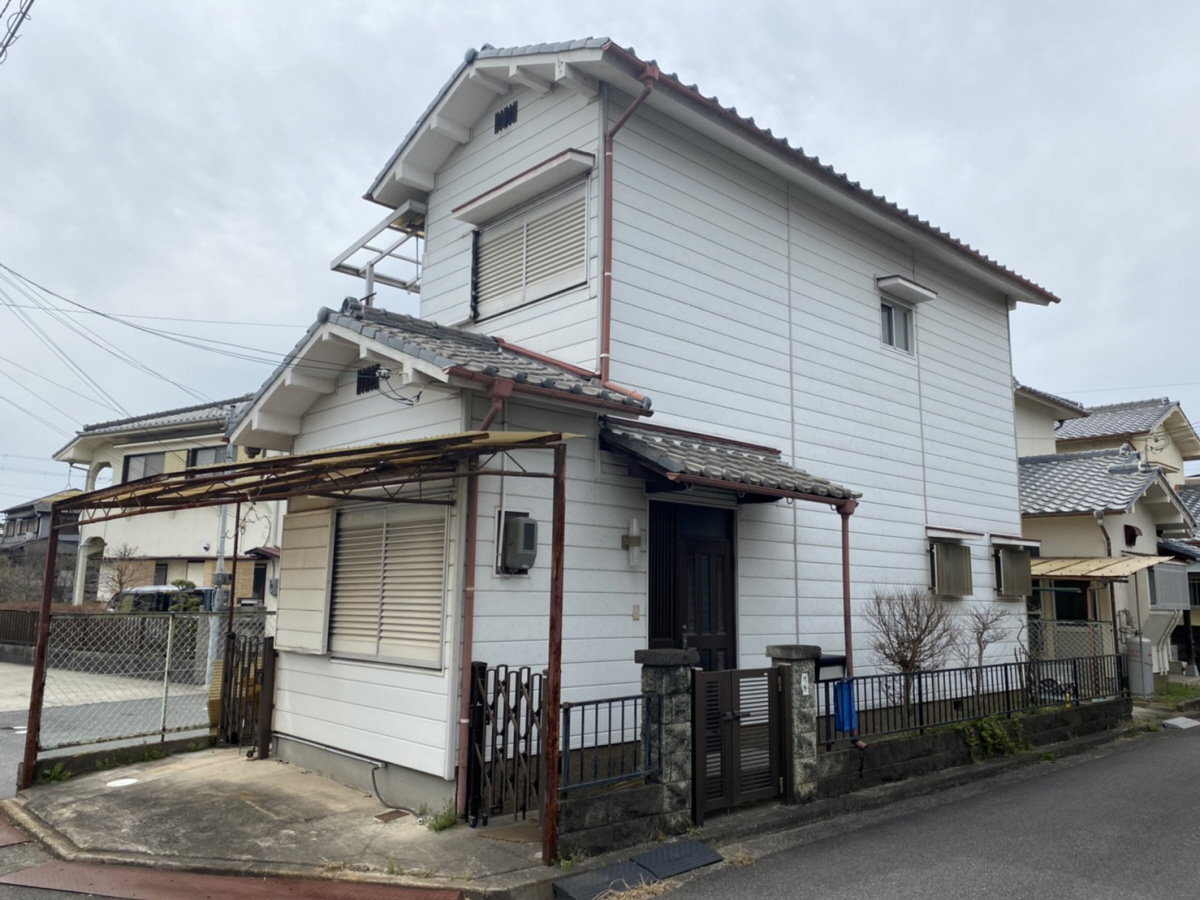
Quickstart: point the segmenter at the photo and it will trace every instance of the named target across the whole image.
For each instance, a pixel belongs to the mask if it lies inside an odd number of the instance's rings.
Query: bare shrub
[[[997,606],[989,604],[972,606],[966,613],[958,617],[953,650],[956,657],[963,667],[983,666],[987,648],[992,645],[1003,641],[1009,636],[1010,630],[1007,621],[1009,617],[1007,611]]]
[[[892,588],[875,588],[864,618],[875,634],[871,647],[877,659],[897,671],[908,674],[942,668],[955,642],[954,618],[945,602],[933,598],[923,586],[912,585]]]
[[[144,566],[144,561],[140,557],[139,548],[124,543],[114,548],[106,549],[101,568],[103,586],[101,598],[109,598],[122,591],[135,586]]]

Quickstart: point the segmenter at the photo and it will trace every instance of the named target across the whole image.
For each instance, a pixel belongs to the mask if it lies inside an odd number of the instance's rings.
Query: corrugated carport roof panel
[[[1146,557],[1060,558],[1036,558],[1031,561],[1031,573],[1034,578],[1056,578],[1066,580],[1091,580],[1098,581],[1123,580],[1140,571],[1171,560],[1169,556],[1150,556]]]

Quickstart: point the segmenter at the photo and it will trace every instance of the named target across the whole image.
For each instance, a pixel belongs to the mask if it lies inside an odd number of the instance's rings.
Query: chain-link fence
[[[196,613],[54,614],[51,618],[38,750],[47,750],[207,729],[216,726],[228,612]],[[262,637],[270,614],[258,610],[233,614],[233,631],[239,636]]]
[[[1029,656],[1034,660],[1072,659],[1086,657],[1107,656],[1115,653],[1111,623],[1094,621],[1078,621],[1043,619],[1029,619]]]

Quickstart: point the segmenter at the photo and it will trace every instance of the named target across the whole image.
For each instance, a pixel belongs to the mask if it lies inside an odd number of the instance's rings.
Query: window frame
[[[915,307],[887,296],[882,296],[880,300],[880,339],[883,346],[910,355],[915,355]],[[895,340],[897,332],[895,319],[897,310],[903,314],[905,346],[900,346]]]
[[[206,446],[189,448],[187,452],[187,469],[199,468],[203,466],[214,465],[224,462],[224,446],[220,445]],[[200,454],[208,451],[212,451],[214,455],[214,461],[210,463],[206,463],[202,464],[198,462]]]
[[[122,483],[163,474],[165,470],[166,458],[166,451],[159,451],[151,453],[125,454],[122,461]],[[148,460],[156,457],[159,459],[159,468],[158,472],[145,473],[143,464],[143,473],[133,480],[129,477],[131,460]]]
[[[326,652],[333,658],[442,671],[445,667],[447,589],[450,584],[451,517],[449,507],[437,505],[371,504],[364,506],[353,504],[336,510],[334,517],[330,558],[326,642]],[[436,602],[438,627],[436,639],[425,643],[432,652],[397,653],[383,647],[388,642],[384,635],[388,603],[386,592],[389,558],[388,537],[393,528],[401,531],[440,519],[440,564],[437,568]],[[357,599],[362,611],[369,611],[371,593],[375,594],[374,637],[355,635],[352,623],[339,622],[339,599],[353,604],[351,597],[339,598],[339,565],[343,563],[343,554],[355,554],[361,559],[359,577],[370,577],[369,572],[377,571],[379,584],[376,591],[363,590]],[[355,544],[341,544],[354,528],[369,541],[374,538],[369,531],[378,527],[380,532],[377,551],[361,539]],[[402,572],[403,537],[398,537],[399,549],[390,563]],[[364,652],[360,646],[374,640],[375,652]],[[393,610],[403,610],[405,606],[393,600]],[[345,608],[343,614],[353,618],[354,609]],[[404,641],[392,639],[392,647],[403,645]],[[436,539],[425,539],[426,551]],[[421,574],[428,580],[431,570],[427,568]],[[344,590],[353,590],[352,582]],[[347,647],[357,643],[360,648]]]
[[[591,214],[590,177],[584,176],[559,187],[482,225],[473,232],[471,268],[471,310],[473,322],[481,322],[588,285],[590,281],[590,218]],[[529,282],[529,227],[581,201],[583,205],[580,242],[582,251],[576,277],[576,266],[542,280]],[[521,229],[525,231],[521,243],[521,287],[494,296],[482,297],[485,287],[480,284],[481,257],[487,252],[488,244],[502,239]]]

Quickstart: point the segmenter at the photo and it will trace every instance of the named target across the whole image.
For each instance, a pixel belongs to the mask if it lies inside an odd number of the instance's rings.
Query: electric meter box
[[[537,539],[538,525],[536,520],[529,516],[521,515],[508,517],[504,523],[502,566],[505,572],[525,572],[535,564],[537,553]]]

